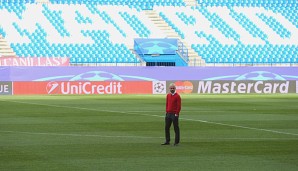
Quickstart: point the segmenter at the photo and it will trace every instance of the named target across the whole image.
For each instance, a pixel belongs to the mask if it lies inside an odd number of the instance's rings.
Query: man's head
[[[169,87],[170,91],[172,94],[175,93],[176,89],[176,85],[173,83],[171,83]]]

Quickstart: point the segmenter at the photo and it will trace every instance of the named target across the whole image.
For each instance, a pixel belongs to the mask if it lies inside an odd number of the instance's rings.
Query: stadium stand
[[[8,56],[15,57],[16,55],[12,48],[10,46],[8,42],[7,44],[7,42],[0,33],[0,57]]]
[[[72,64],[101,65],[131,65],[135,66],[144,65],[144,59],[134,49],[134,38],[175,38],[188,49],[188,66],[210,66],[225,65],[230,66],[247,65],[278,66],[283,65],[287,66],[297,65],[298,57],[298,4],[297,0],[186,0],[72,0],[0,0],[0,53],[4,56],[33,57],[69,57]]]

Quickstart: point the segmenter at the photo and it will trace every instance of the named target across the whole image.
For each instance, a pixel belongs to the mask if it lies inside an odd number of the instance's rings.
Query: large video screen
[[[178,49],[177,39],[170,38],[162,39],[150,39],[144,38],[146,39],[140,38],[134,40],[134,49],[138,54],[149,55],[160,54],[158,55],[165,54],[176,54],[176,52]]]

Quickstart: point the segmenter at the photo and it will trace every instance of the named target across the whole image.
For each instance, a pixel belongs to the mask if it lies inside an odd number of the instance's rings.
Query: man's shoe
[[[166,143],[162,143],[161,145],[170,145],[170,143],[168,142],[164,142]]]
[[[174,146],[178,146],[179,143],[175,143]]]

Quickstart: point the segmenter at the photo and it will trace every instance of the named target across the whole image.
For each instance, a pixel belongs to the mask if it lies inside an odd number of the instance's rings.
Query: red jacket
[[[168,93],[166,99],[166,111],[167,113],[171,113],[179,115],[181,108],[181,98],[179,94],[177,93],[176,92],[173,96],[171,93]]]

